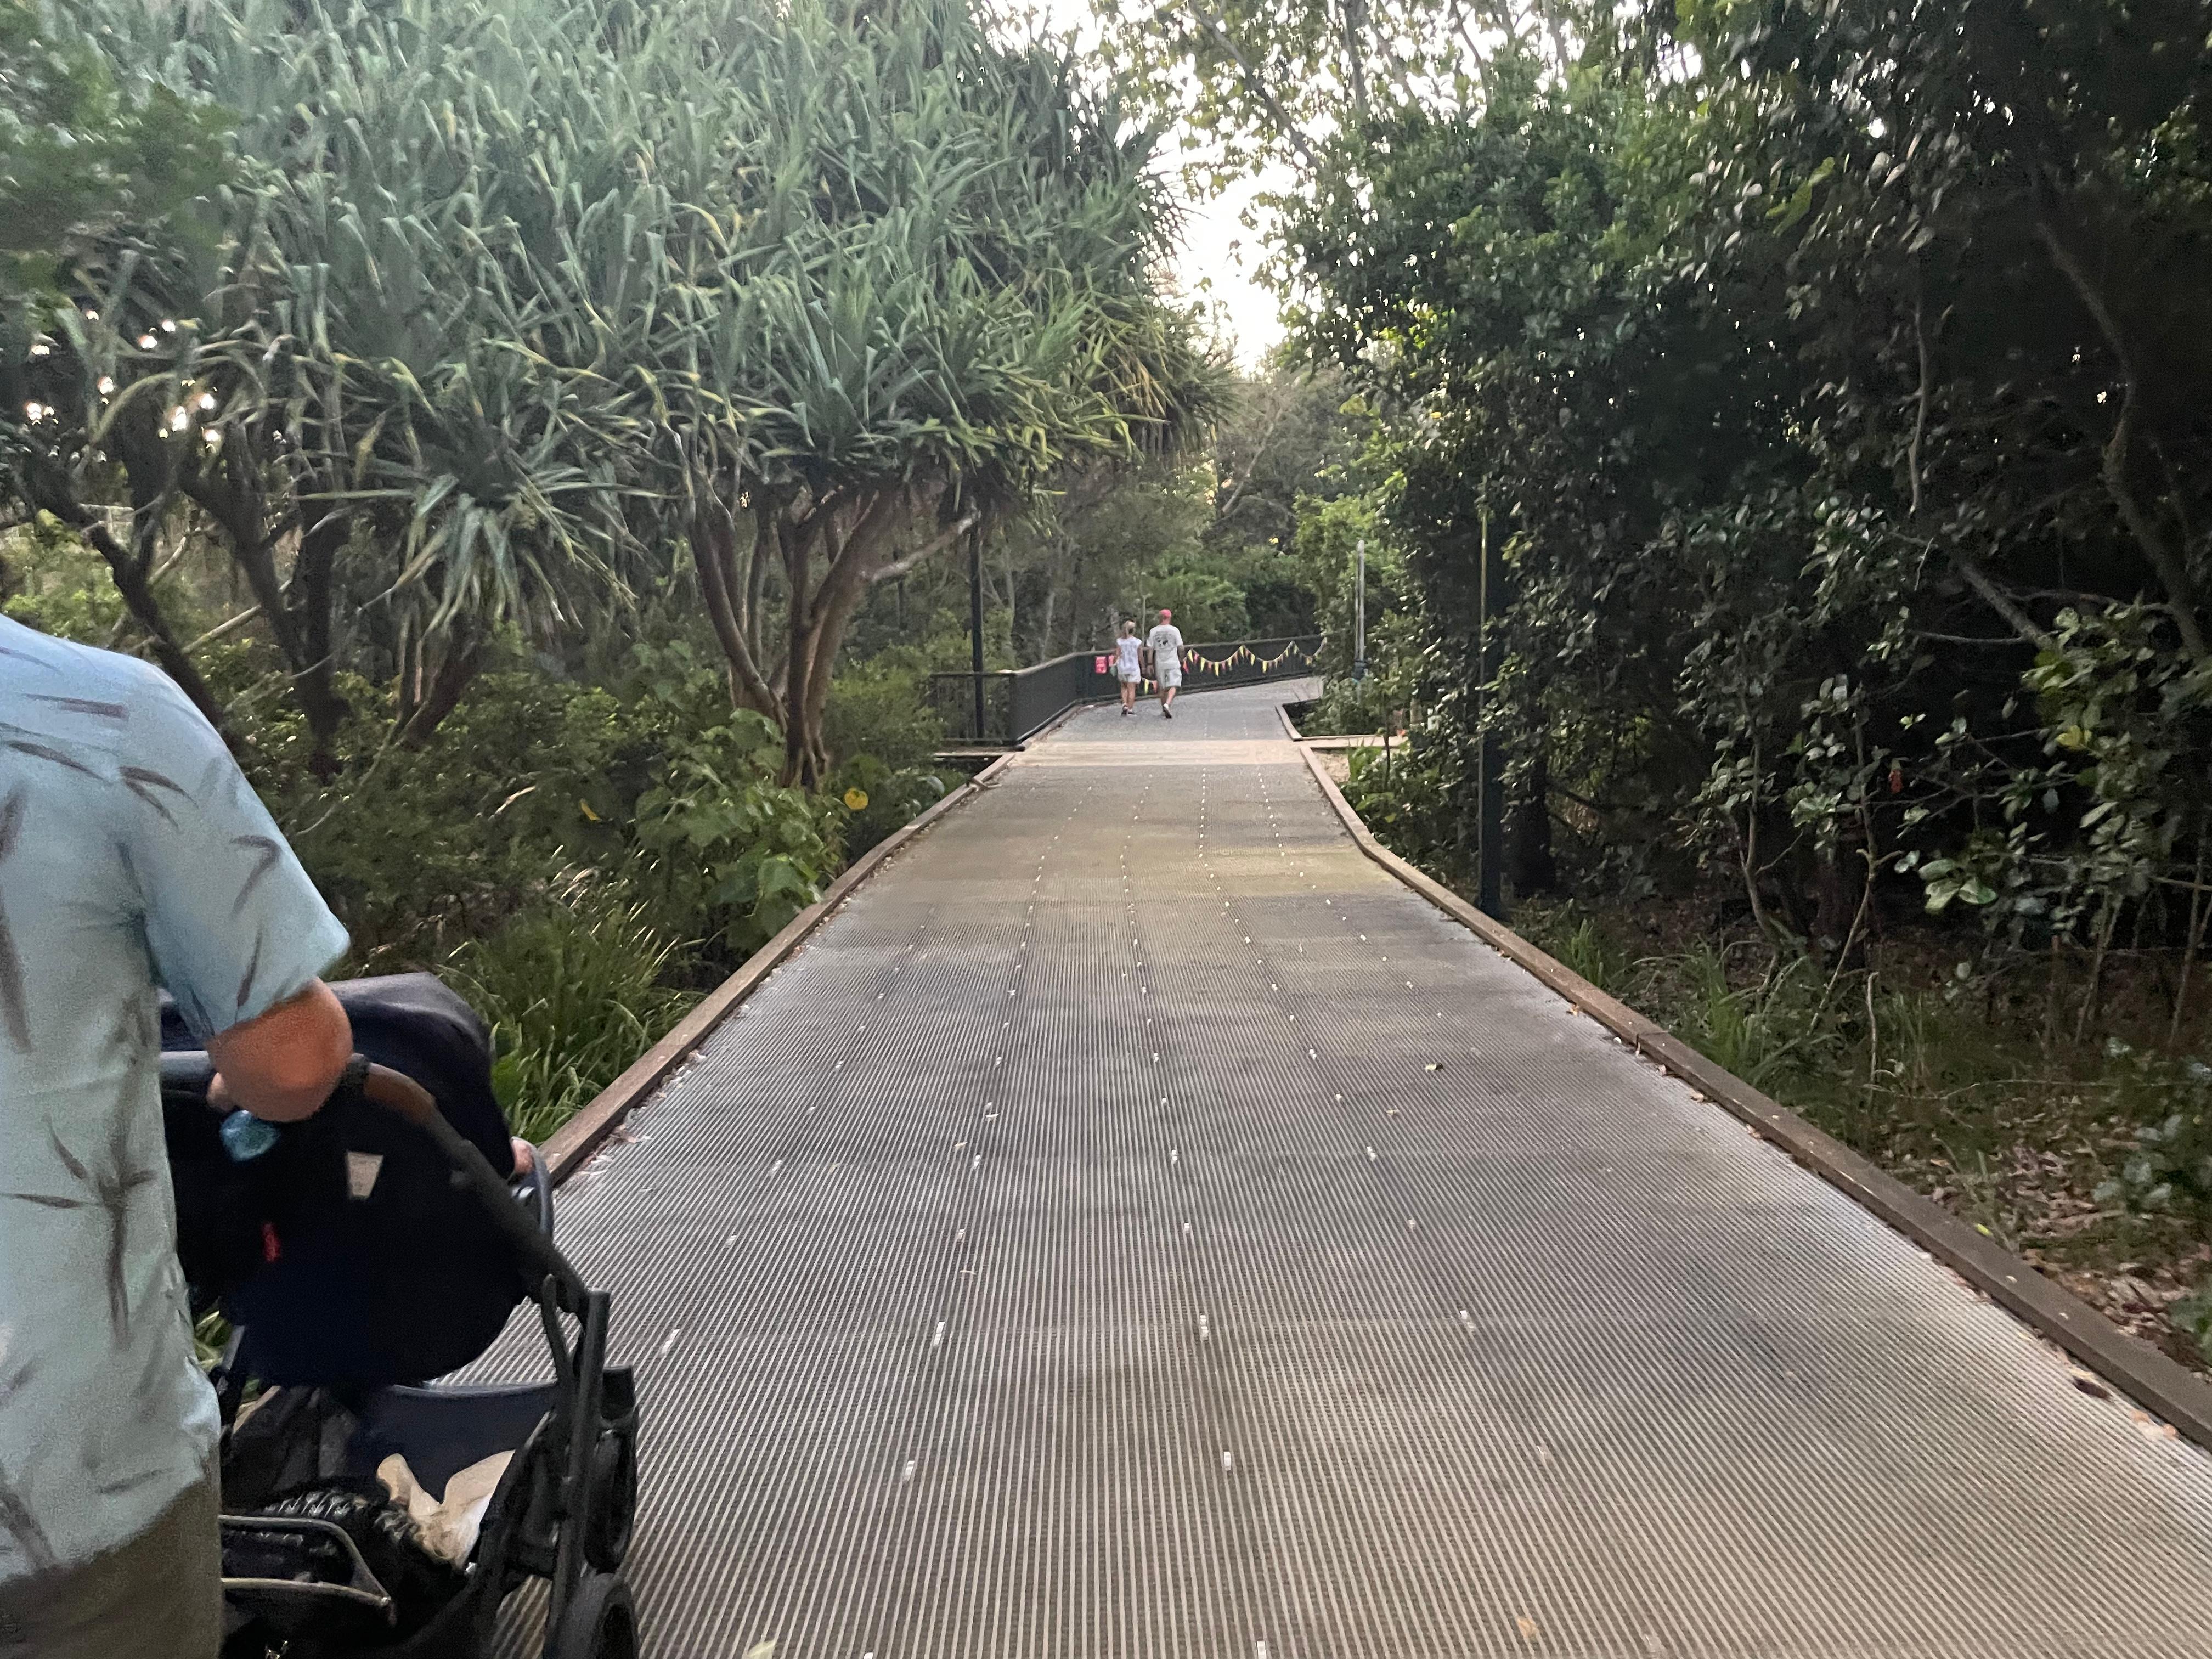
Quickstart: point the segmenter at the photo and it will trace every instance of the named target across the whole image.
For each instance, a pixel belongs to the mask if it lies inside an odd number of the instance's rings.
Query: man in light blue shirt
[[[220,1639],[220,1601],[211,1463],[218,1427],[213,1393],[195,1364],[164,1146],[158,1085],[157,983],[167,987],[220,1071],[218,1098],[275,1121],[307,1115],[326,1097],[351,1048],[346,1017],[319,976],[348,942],[215,731],[166,677],[136,660],[54,640],[0,618],[0,1655],[212,1657]]]

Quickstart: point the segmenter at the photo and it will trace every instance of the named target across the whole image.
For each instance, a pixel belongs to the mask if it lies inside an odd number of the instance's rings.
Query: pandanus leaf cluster
[[[325,744],[344,714],[332,665],[370,653],[396,680],[403,732],[435,726],[503,629],[542,640],[621,626],[640,594],[680,592],[703,610],[726,657],[732,697],[783,731],[788,776],[811,784],[827,770],[821,715],[843,630],[873,583],[989,529],[1068,467],[1174,447],[1208,417],[1220,376],[1155,280],[1173,220],[1152,167],[1158,131],[1079,84],[1065,50],[994,34],[960,0],[639,7],[613,0],[222,0],[182,9],[82,0],[65,18],[119,78],[234,130],[220,184],[86,227],[54,261],[58,297],[28,302],[0,349],[0,473],[9,493],[92,538],[170,667],[221,717],[180,643],[164,634],[149,576],[181,512],[220,541],[249,587],[311,724]]]

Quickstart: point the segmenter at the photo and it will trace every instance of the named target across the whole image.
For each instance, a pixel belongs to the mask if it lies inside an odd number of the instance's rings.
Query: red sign
[[[1102,675],[1109,673],[1111,659],[1107,655],[1102,654],[1096,657],[1094,660],[1094,672]]]

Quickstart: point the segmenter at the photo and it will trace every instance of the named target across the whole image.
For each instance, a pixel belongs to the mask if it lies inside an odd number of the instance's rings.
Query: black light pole
[[[985,742],[985,713],[983,618],[981,568],[981,530],[980,526],[969,532],[970,607],[974,739],[979,744]]]
[[[1357,574],[1355,592],[1353,658],[1352,674],[1355,682],[1364,682],[1368,670],[1365,647],[1365,590],[1366,561],[1364,538],[1361,538],[1357,544]]]
[[[1497,574],[1491,541],[1489,514],[1486,507],[1481,513],[1479,582],[1478,659],[1478,717],[1484,720],[1478,759],[1479,860],[1479,908],[1486,915],[1500,921],[1506,920],[1502,890],[1504,849],[1501,763],[1497,739],[1487,723],[1496,667],[1493,659],[1492,629],[1494,586]]]

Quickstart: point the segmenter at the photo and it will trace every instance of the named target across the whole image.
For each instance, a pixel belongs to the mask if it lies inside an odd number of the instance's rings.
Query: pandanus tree
[[[872,585],[987,527],[1068,467],[1170,446],[1203,420],[1219,377],[1152,282],[1170,222],[1152,168],[1154,133],[1080,88],[1064,54],[995,39],[959,0],[630,8],[599,0],[220,0],[175,9],[82,0],[127,72],[234,121],[232,177],[161,223],[108,223],[72,253],[24,396],[44,423],[5,416],[14,491],[101,542],[134,611],[180,678],[192,674],[146,577],[185,506],[236,566],[309,724],[325,757],[343,714],[334,668],[367,652],[394,675],[403,733],[434,725],[501,628],[549,636],[619,608],[644,583],[694,587],[727,662],[733,699],[783,729],[791,781],[817,783],[830,763],[820,734],[831,673],[847,625]],[[101,495],[129,502],[131,538],[110,534]]]
[[[532,349],[527,337],[540,289],[517,227],[547,192],[533,174],[535,133],[559,118],[559,89],[592,80],[558,21],[488,8],[337,7],[235,0],[187,11],[118,6],[98,21],[119,76],[169,89],[173,107],[226,112],[235,130],[227,179],[153,222],[118,217],[65,251],[53,304],[33,304],[11,363],[24,390],[0,416],[11,493],[83,532],[102,553],[158,657],[219,720],[222,714],[163,615],[151,578],[156,549],[190,504],[189,530],[218,542],[255,602],[235,622],[260,627],[276,648],[322,757],[347,711],[335,678],[349,628],[390,641],[402,729],[426,730],[450,706],[491,632],[508,623],[546,629],[622,584],[623,444],[636,442],[609,392]],[[129,505],[128,535],[116,535],[103,507],[118,495]]]
[[[639,238],[631,218],[604,215],[593,228],[611,246],[586,263],[653,288],[634,373],[650,392],[684,539],[738,700],[783,726],[792,781],[813,783],[830,765],[820,733],[831,672],[847,626],[870,589],[1005,516],[1069,465],[1159,449],[1192,432],[1211,407],[1220,378],[1152,280],[1171,224],[1151,167],[1155,134],[1080,88],[1064,56],[994,40],[960,0],[922,0],[886,8],[816,0],[770,12],[726,2],[659,15],[622,58],[668,216],[661,237]]]

